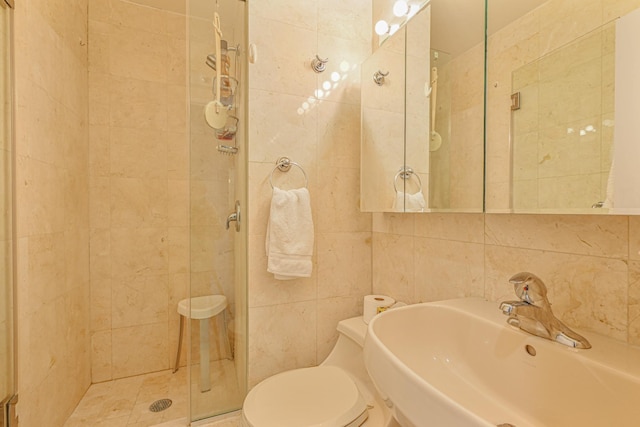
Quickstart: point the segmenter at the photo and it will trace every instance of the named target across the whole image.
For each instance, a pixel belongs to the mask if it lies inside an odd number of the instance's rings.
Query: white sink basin
[[[470,298],[430,303],[418,304],[383,312],[370,322],[364,349],[365,365],[382,396],[392,408],[395,417],[403,427],[435,426],[440,427],[458,427],[512,425],[519,427],[566,426],[640,426],[640,349],[591,333],[583,333],[594,347],[587,350],[578,350],[528,334],[506,324],[506,318],[498,309],[498,303]]]

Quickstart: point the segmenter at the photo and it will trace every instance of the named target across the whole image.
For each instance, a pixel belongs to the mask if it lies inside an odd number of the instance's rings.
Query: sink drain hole
[[[154,402],[149,406],[149,410],[152,412],[160,412],[168,408],[172,405],[172,400],[170,399],[161,399]]]

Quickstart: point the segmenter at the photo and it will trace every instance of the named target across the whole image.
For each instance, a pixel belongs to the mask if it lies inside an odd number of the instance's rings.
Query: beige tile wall
[[[467,296],[480,296],[495,301],[514,297],[507,278],[520,271],[530,271],[540,276],[547,284],[555,313],[567,324],[634,344],[640,344],[640,311],[638,307],[638,286],[640,250],[640,221],[637,217],[609,216],[482,214],[375,215],[373,223],[373,291],[416,302]],[[509,102],[511,71],[620,15],[640,6],[640,1],[605,1],[551,0],[489,40],[488,150],[488,188],[487,203],[491,209],[509,207],[508,188],[509,166]]]
[[[16,2],[15,17],[16,179],[17,217],[16,222],[17,233],[18,363],[19,418],[22,426],[62,425],[90,384],[89,277],[89,195],[88,157],[87,12],[87,0],[58,1],[26,0]]]
[[[470,214],[389,215],[375,213],[373,245],[373,290],[409,302],[421,302],[470,296],[483,297],[493,302],[513,298],[513,290],[507,279],[519,271],[530,271],[541,277],[547,285],[555,314],[569,325],[640,345],[638,302],[638,270],[640,221],[636,217],[614,216]]]
[[[274,1],[249,3],[249,42],[257,45],[258,63],[250,65],[249,190],[249,386],[282,370],[315,365],[326,357],[337,337],[335,329],[338,320],[361,313],[362,297],[371,290],[371,215],[359,213],[359,180],[360,64],[370,53],[370,35],[371,5],[369,0],[309,0],[301,2]],[[314,264],[312,278],[284,282],[275,280],[266,270],[265,236],[271,193],[268,179],[277,158],[285,155],[302,165],[308,175],[315,229]],[[300,171],[294,168],[286,174],[276,173],[273,181],[282,188],[296,188],[304,182]],[[346,77],[328,96],[315,100],[314,93],[335,70]],[[315,74],[310,67],[310,61],[316,53],[331,60],[323,74]],[[348,64],[341,72],[340,63]]]
[[[91,223],[91,333],[92,381],[97,382],[165,369],[172,365],[176,350],[178,330],[177,302],[186,296],[189,266],[189,246],[188,161],[186,89],[186,22],[184,14],[121,0],[95,0],[89,6],[89,96]]]

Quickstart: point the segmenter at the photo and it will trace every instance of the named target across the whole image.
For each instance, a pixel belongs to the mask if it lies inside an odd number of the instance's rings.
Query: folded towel
[[[419,191],[413,194],[401,192],[396,192],[396,196],[394,201],[393,210],[400,212],[424,212],[426,206],[426,202],[422,191]]]
[[[305,188],[290,190],[284,190],[274,187],[267,230],[266,243],[266,250],[268,262],[267,270],[275,275],[275,279],[288,280],[300,277],[310,277],[312,270],[312,259],[314,239],[314,231],[311,211],[309,191]]]

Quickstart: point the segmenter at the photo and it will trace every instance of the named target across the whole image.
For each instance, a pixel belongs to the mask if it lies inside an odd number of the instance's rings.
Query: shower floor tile
[[[91,385],[71,416],[63,427],[147,427],[160,425],[173,427],[186,426],[186,417],[189,409],[187,369],[183,366],[175,375],[169,370],[95,384]],[[241,397],[237,387],[234,362],[226,360],[211,362],[212,391],[200,394],[197,382],[192,383],[192,411],[200,417],[222,412],[227,408],[238,407]],[[220,421],[195,425],[206,427],[235,427],[240,425],[238,417],[231,417]],[[172,405],[164,411],[153,413],[148,408],[154,401],[165,398],[172,399]],[[193,365],[191,369],[193,379],[199,378],[199,365]],[[209,407],[214,399],[220,408]]]

